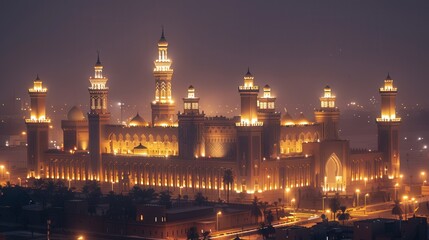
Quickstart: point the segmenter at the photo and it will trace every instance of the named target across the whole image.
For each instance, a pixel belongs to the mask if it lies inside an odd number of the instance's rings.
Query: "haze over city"
[[[429,51],[429,2],[378,1],[374,2],[198,1],[0,1],[0,94],[0,239],[185,239],[194,240],[221,239],[290,239],[327,240],[428,239],[429,199],[429,112],[427,70]]]

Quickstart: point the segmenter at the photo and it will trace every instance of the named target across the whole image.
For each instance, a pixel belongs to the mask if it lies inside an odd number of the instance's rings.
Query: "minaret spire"
[[[100,57],[99,52],[97,49],[97,60],[96,65],[101,65]]]
[[[37,81],[40,80],[38,73],[36,75],[36,79]]]

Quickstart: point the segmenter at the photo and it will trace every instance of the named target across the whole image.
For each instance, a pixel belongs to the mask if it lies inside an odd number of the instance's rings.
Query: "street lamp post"
[[[19,185],[20,186],[22,186],[22,182],[20,177],[18,177]]]
[[[359,205],[359,199],[360,189],[356,189],[357,198],[356,207],[360,206]]]
[[[223,213],[220,211],[218,211],[216,215],[216,230],[219,231],[219,216]]]
[[[426,181],[425,176],[426,174],[423,170],[420,174],[422,177],[422,185],[424,185]]]
[[[71,180],[72,179],[68,178],[68,187],[69,191],[71,187]]]
[[[394,186],[395,194],[395,200],[399,199],[398,198],[397,192],[397,188],[399,185],[397,182]]]
[[[324,213],[325,209],[325,200],[326,196],[322,196],[322,210]]]
[[[0,165],[1,177],[2,180],[4,177],[4,172],[5,166],[4,165]]]
[[[113,193],[114,189],[114,181],[112,181],[111,184],[111,190]]]
[[[294,197],[292,200],[291,198],[291,206],[294,211],[295,211],[295,203],[296,201]]]
[[[285,204],[289,203],[288,202],[288,196],[291,189],[288,187],[285,189],[286,196],[285,197]]]
[[[364,214],[366,214],[367,206],[367,197],[369,197],[369,195],[367,192],[364,197],[364,202],[365,206],[364,209]]]
[[[122,126],[123,122],[123,109],[124,103],[123,102],[119,102],[118,104],[120,107],[120,123]]]
[[[403,195],[403,199],[405,211],[405,220],[407,220],[407,216],[408,214],[407,210],[408,204],[407,205],[408,201],[408,197],[406,194],[404,197]]]

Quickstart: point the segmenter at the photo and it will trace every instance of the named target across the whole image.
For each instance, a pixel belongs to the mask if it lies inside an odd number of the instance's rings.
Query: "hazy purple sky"
[[[37,72],[49,89],[49,103],[57,102],[73,104],[88,104],[88,77],[93,74],[93,65],[96,60],[96,51],[100,50],[105,75],[109,78],[110,100],[136,104],[145,117],[149,116],[148,108],[154,94],[153,61],[157,55],[156,45],[163,25],[169,45],[169,55],[173,62],[173,94],[178,104],[178,110],[182,108],[181,100],[188,85],[194,85],[203,105],[240,104],[237,89],[249,65],[258,85],[269,83],[278,99],[278,109],[299,107],[317,103],[323,87],[329,83],[341,103],[356,100],[366,104],[371,96],[379,97],[377,91],[388,71],[400,89],[399,102],[428,104],[427,92],[429,88],[428,70],[429,64],[429,1],[217,1],[0,1],[0,101],[11,97],[15,94],[27,97],[26,89],[31,86]]]

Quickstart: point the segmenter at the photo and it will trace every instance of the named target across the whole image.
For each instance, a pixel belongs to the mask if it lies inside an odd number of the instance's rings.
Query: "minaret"
[[[338,128],[340,113],[339,109],[335,106],[336,100],[336,96],[333,95],[330,87],[326,86],[324,89],[324,93],[322,97],[320,97],[320,108],[315,110],[314,115],[315,113],[315,119],[317,123],[321,123],[323,125],[322,132],[322,140],[338,140]]]
[[[182,159],[189,160],[194,158],[203,157],[205,156],[204,126],[204,119],[205,115],[204,112],[200,113],[199,108],[199,97],[196,97],[196,93],[195,88],[191,85],[188,89],[188,93],[186,98],[183,98],[184,108],[184,112],[178,114],[179,128],[179,154]]]
[[[154,61],[155,66],[154,70],[155,86],[155,100],[151,103],[152,115],[152,126],[170,126],[174,125],[175,110],[175,106],[174,102],[172,98],[172,87],[171,82],[173,73],[173,69],[170,69],[172,62],[168,57],[168,43],[164,35],[164,29],[162,29],[162,34],[160,39],[158,42],[158,59]]]
[[[196,97],[195,94],[195,89],[192,85],[188,87],[188,94],[186,98],[183,98],[184,106],[184,113],[187,114],[199,114],[199,97]]]
[[[254,78],[249,69],[244,77],[244,84],[238,87],[241,99],[241,121],[236,123],[237,131],[237,169],[239,169],[237,179],[238,187],[240,191],[246,191],[255,192],[262,189],[263,184],[262,179],[259,178],[260,174],[262,155],[262,140],[263,122],[258,121],[258,113],[257,102],[259,90],[259,87],[254,85]]]
[[[89,80],[91,84],[91,87],[89,87],[90,99],[90,114],[104,114],[108,113],[107,108],[107,98],[109,89],[106,85],[108,79],[103,76],[103,66],[100,61],[99,54],[98,54],[96,63],[94,67],[94,77],[90,76]]]
[[[46,150],[48,150],[48,139],[49,127],[50,119],[46,117],[46,101],[47,89],[43,87],[42,79],[41,81],[38,75],[34,82],[33,88],[30,88],[28,91],[31,101],[31,114],[30,119],[25,120],[27,127],[27,177],[32,177],[41,178],[45,177],[44,172],[43,157]]]
[[[381,97],[381,116],[378,118],[376,120],[378,128],[378,150],[384,153],[384,175],[390,176],[396,178],[399,176],[400,166],[399,143],[399,127],[401,122],[401,118],[396,116],[396,102],[397,88],[393,86],[393,81],[389,75],[389,73],[384,81],[384,86],[381,88],[379,90]]]
[[[280,120],[281,116],[279,112],[276,112],[275,105],[276,98],[272,96],[270,87],[268,84],[263,87],[263,96],[258,98],[258,120],[263,123],[263,136],[262,154],[264,158],[269,159],[275,159],[279,155],[280,149],[279,143],[280,141]]]
[[[94,76],[89,78],[91,85],[88,90],[90,94],[90,111],[88,115],[89,144],[90,160],[86,165],[87,170],[85,178],[88,180],[97,180],[102,181],[103,179],[101,157],[102,149],[103,129],[104,125],[108,123],[110,119],[110,114],[107,107],[108,103],[107,101],[109,88],[106,85],[108,79],[103,76],[103,66],[100,61],[99,54],[97,57],[97,61],[94,67]]]
[[[244,84],[238,88],[240,94],[241,100],[241,125],[254,125],[258,123],[257,98],[258,100],[259,87],[254,84],[254,78],[249,69],[244,77]]]

